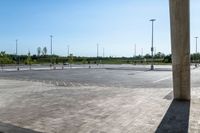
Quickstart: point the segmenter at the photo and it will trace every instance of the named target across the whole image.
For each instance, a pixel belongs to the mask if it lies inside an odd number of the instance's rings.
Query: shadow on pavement
[[[0,133],[42,133],[40,132],[34,131],[32,130],[19,127],[13,125],[0,122]]]
[[[155,133],[188,133],[189,122],[190,106],[190,101],[185,101],[173,100],[170,106],[162,120]]]

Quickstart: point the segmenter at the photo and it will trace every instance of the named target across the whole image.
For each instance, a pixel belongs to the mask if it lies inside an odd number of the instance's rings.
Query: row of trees
[[[82,57],[73,56],[71,53],[70,56],[65,57],[54,55],[47,55],[47,50],[45,46],[42,51],[44,52],[41,52],[41,48],[38,48],[38,52],[37,55],[31,55],[31,53],[29,51],[27,55],[20,55],[18,56],[10,54],[6,54],[4,51],[0,52],[0,63],[1,65],[6,64],[28,64],[26,65],[37,64],[50,63],[55,64],[68,62],[69,63],[91,64],[99,63],[118,64],[129,63],[127,64],[138,63],[150,63],[152,58],[151,55],[147,54],[144,56],[126,57]],[[166,55],[160,52],[158,52],[158,53],[154,55],[154,61],[157,63],[171,63],[171,55]],[[196,54],[192,54],[191,57],[191,62],[200,62],[200,53]]]
[[[0,53],[0,63],[1,65],[6,64],[12,64],[14,62],[12,58],[7,54],[5,53],[7,52],[3,51],[1,52]]]

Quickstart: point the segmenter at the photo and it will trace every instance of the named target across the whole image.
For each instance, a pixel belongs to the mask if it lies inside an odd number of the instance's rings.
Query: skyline
[[[50,35],[53,35],[53,53],[59,55],[65,56],[68,55],[68,46],[70,46],[70,53],[72,53],[76,56],[96,56],[96,45],[99,44],[99,55],[112,56],[119,56],[132,57],[135,53],[135,43],[137,48],[137,55],[143,53],[143,55],[150,54],[151,42],[151,24],[150,19],[155,18],[156,20],[154,24],[154,45],[156,49],[156,52],[161,52],[167,54],[171,53],[169,12],[168,5],[168,0],[161,1],[157,0],[147,1],[143,0],[139,1],[133,0],[135,1],[128,0],[124,1],[120,0],[88,0],[84,1],[78,0],[73,1],[71,0],[60,0],[56,1],[52,0],[20,0],[16,1],[10,0],[2,0],[0,3],[0,16],[2,21],[0,27],[1,30],[0,35],[0,51],[5,51],[11,54],[15,54],[15,40],[18,39],[18,54],[27,54],[29,50],[33,54],[37,54],[37,47],[47,47],[48,51],[47,51],[50,55]],[[198,31],[200,20],[198,17],[200,2],[196,0],[191,0],[191,53],[195,53],[195,45],[196,43],[195,36],[200,36],[200,32]]]

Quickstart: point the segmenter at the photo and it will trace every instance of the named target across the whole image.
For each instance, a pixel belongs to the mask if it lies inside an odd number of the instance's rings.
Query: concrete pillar
[[[189,0],[169,0],[170,6],[171,36],[172,58],[173,72],[173,83],[174,97],[175,99],[186,100],[190,100],[190,21],[189,4]]]

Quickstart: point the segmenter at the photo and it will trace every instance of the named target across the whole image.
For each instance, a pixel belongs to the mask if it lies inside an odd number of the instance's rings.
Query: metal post
[[[196,57],[195,66],[196,68],[198,64],[197,63],[198,57],[197,53],[197,49],[198,37],[195,37],[196,41]]]
[[[150,20],[152,23],[152,40],[151,53],[152,57],[151,70],[154,70],[154,52],[153,54],[154,50],[153,44],[154,42],[154,21],[156,21],[156,19],[152,19]]]
[[[141,48],[141,55],[143,58],[143,48]]]
[[[97,62],[96,62],[98,66],[99,61],[98,63],[99,51],[99,44],[97,44]]]
[[[16,40],[16,61],[17,71],[19,71],[19,63],[18,50],[18,40]]]
[[[103,59],[105,56],[105,49],[103,47]]]
[[[50,65],[51,67],[53,63],[53,69],[54,67],[53,59],[52,54],[53,54],[52,50],[53,52],[52,47],[52,40],[53,36],[51,34],[50,37],[50,41],[51,53],[51,65]]]
[[[50,38],[51,48],[51,57],[52,55],[52,40],[53,36],[51,35],[50,34]]]
[[[70,46],[68,44],[67,48],[68,46],[68,63],[69,63],[68,67],[72,66],[71,65],[69,59],[70,61]]]
[[[99,55],[99,44],[97,44],[97,59]]]
[[[70,55],[70,46],[68,44],[68,58]]]
[[[136,43],[135,45],[134,50],[135,54],[134,52],[136,58]]]

